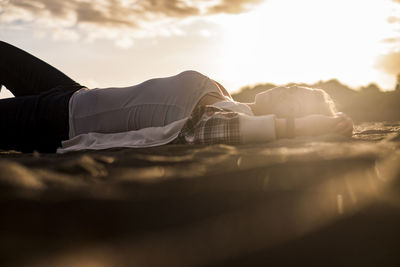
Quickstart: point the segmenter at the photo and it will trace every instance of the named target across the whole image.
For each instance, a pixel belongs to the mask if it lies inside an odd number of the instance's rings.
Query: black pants
[[[15,98],[0,99],[0,149],[12,149],[24,152],[29,152],[36,150],[43,152],[55,152],[56,148],[60,146],[62,140],[68,139],[68,133],[69,129],[68,118],[69,113],[68,108],[69,100],[73,93],[84,87],[77,83],[60,71],[50,65],[28,53],[7,43],[0,41],[0,85],[3,85],[14,94]]]

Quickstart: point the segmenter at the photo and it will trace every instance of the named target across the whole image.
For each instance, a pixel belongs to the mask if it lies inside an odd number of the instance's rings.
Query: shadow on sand
[[[337,136],[326,136],[312,139],[300,138],[259,145],[233,146],[220,145],[210,146],[182,146],[173,145],[144,149],[119,149],[64,154],[22,154],[4,150],[0,155],[0,192],[1,210],[0,233],[0,262],[2,266],[263,266],[271,265],[346,266],[398,266],[400,262],[398,254],[400,243],[400,176],[399,123],[365,123],[357,126],[353,139],[344,139]]]

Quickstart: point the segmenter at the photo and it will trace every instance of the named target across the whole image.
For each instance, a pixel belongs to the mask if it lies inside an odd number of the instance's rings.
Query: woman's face
[[[316,93],[312,89],[301,87],[294,86],[292,87],[277,87],[262,93],[258,94],[256,97],[256,104],[259,108],[263,114],[274,114],[278,117],[287,117],[291,116],[300,117],[306,116],[312,114],[320,114],[321,104],[323,104],[321,98],[318,98]]]

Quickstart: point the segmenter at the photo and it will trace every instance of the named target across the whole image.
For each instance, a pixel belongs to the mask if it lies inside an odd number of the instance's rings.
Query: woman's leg
[[[57,148],[61,146],[61,141],[68,139],[68,133],[69,129],[68,122],[68,108],[69,100],[74,91],[65,91],[63,88],[58,87],[38,95],[14,97],[14,98],[0,99],[0,149],[7,150],[11,149],[26,152],[31,152],[35,150],[42,152],[55,152]]]
[[[4,85],[9,90],[16,96],[36,95],[60,85],[67,86],[64,88],[73,88],[80,87],[80,85],[60,71],[52,66],[32,55],[20,49],[0,40],[0,84]]]

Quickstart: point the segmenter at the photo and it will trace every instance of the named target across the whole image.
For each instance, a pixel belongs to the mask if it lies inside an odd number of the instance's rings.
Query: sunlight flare
[[[342,0],[329,2],[316,0],[294,1],[287,1],[269,0],[254,11],[236,16],[220,16],[216,19],[224,29],[225,35],[223,58],[225,75],[231,77],[244,85],[249,83],[271,81],[277,83],[285,83],[289,81],[304,82],[313,82],[336,77],[340,80],[353,86],[365,85],[374,80],[380,80],[380,85],[385,88],[392,87],[394,82],[393,77],[385,77],[374,67],[376,58],[388,49],[383,40],[390,37],[394,29],[387,19],[390,15],[393,3],[389,1],[366,1],[358,0],[348,1]]]

